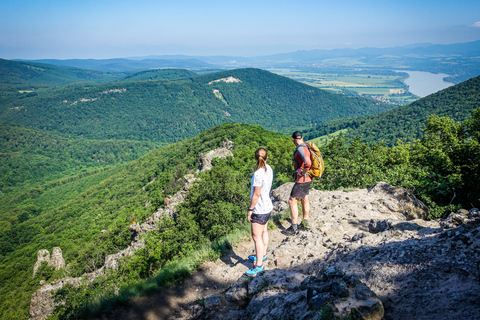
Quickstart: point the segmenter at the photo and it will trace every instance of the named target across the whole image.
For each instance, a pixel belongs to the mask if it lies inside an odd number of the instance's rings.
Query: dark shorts
[[[303,199],[306,197],[305,196],[309,194],[309,189],[311,184],[311,180],[310,182],[300,183],[296,182],[292,189],[290,196],[292,198]]]
[[[271,213],[271,212],[267,214],[258,214],[252,213],[251,218],[252,219],[251,222],[253,223],[257,223],[263,225],[265,225],[268,221],[270,217]]]

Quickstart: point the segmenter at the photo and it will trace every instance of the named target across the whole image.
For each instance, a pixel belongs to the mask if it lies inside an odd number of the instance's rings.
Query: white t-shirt
[[[267,163],[266,166],[267,170],[260,168],[253,173],[251,184],[251,192],[250,199],[252,198],[254,191],[254,187],[261,187],[261,193],[257,203],[254,208],[253,213],[258,214],[267,214],[271,212],[273,208],[273,205],[270,196],[271,187],[273,179],[273,171]]]

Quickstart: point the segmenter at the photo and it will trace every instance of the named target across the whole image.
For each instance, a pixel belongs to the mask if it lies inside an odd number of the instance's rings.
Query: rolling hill
[[[237,122],[260,125],[266,129],[287,132],[293,128],[306,127],[338,118],[351,117],[376,113],[390,109],[394,106],[359,97],[348,97],[328,92],[258,69],[237,69],[184,79],[165,81],[128,81],[86,85],[76,84],[27,94],[4,99],[0,109],[0,121],[4,121],[77,137],[102,140],[107,139],[121,139],[151,141],[166,143],[174,142],[189,138],[208,128],[227,122]]]
[[[235,159],[229,160],[228,164],[202,176],[201,190],[206,191],[209,199],[199,199],[217,206],[220,199],[224,206],[230,203],[234,204],[234,209],[227,209],[238,216],[242,210],[243,203],[248,196],[248,183],[254,161],[252,154],[259,145],[270,145],[272,150],[276,144],[277,161],[271,161],[272,166],[282,171],[282,158],[289,158],[291,146],[283,134],[267,131],[258,126],[238,124],[225,124],[206,131],[196,137],[154,150],[138,160],[80,174],[41,185],[40,187],[28,189],[21,196],[0,195],[0,201],[8,204],[10,216],[2,222],[2,231],[0,235],[0,293],[2,297],[0,308],[1,319],[27,319],[31,295],[38,287],[38,278],[32,277],[32,269],[38,250],[60,245],[72,275],[80,274],[89,268],[84,262],[92,258],[101,264],[106,254],[114,253],[130,244],[130,221],[143,221],[164,204],[164,199],[184,186],[183,175],[196,171],[198,164],[198,155],[214,149],[226,139],[233,140],[236,146],[234,151]],[[195,237],[196,234],[186,230],[187,234],[179,233],[183,243],[188,235]],[[218,192],[214,193],[208,191],[214,186]],[[225,233],[217,229],[215,233],[220,235]],[[240,186],[232,188],[233,181]],[[193,204],[190,209],[201,208]],[[230,178],[218,181],[221,176]],[[235,223],[227,228],[235,228]],[[234,198],[232,192],[237,194]]]
[[[210,128],[191,138],[152,151],[136,160],[125,162],[147,150],[151,144],[123,141],[91,141],[72,131],[69,137],[44,130],[3,123],[2,150],[6,156],[18,155],[23,162],[41,160],[47,166],[44,171],[31,171],[40,175],[16,181],[24,190],[0,194],[3,206],[0,248],[1,315],[4,319],[27,318],[31,295],[39,286],[40,279],[49,281],[64,275],[47,270],[37,277],[32,277],[32,269],[38,250],[60,246],[69,267],[69,274],[74,276],[99,267],[106,255],[117,252],[128,245],[131,235],[128,227],[132,221],[142,222],[165,203],[165,199],[183,187],[185,175],[196,171],[199,154],[211,151],[227,139],[234,141],[234,157],[219,161],[212,171],[201,173],[199,183],[191,190],[177,220],[166,218],[158,229],[159,234],[149,234],[147,248],[126,262],[113,280],[134,283],[163,268],[167,262],[177,257],[187,256],[200,247],[241,226],[248,199],[248,183],[254,163],[252,152],[260,145],[266,146],[271,153],[270,163],[275,171],[275,185],[288,181],[291,173],[291,141],[281,133],[268,131],[259,126],[234,123],[227,123]],[[249,111],[263,120],[261,111],[253,109],[267,101],[270,112],[286,105],[321,109],[319,105],[310,106],[302,103],[318,99],[330,107],[347,100],[336,94],[334,100],[326,99],[322,92],[261,70],[243,69],[172,81],[123,82],[118,88],[104,84],[93,87],[96,93],[110,95],[108,100],[120,100],[123,94],[138,88],[146,89],[136,96],[135,103],[145,101],[151,85],[169,90],[169,97],[186,99],[187,88],[196,89],[191,95],[212,94],[222,108],[244,107],[243,116]],[[408,145],[390,149],[383,147],[369,148],[358,143],[351,146],[335,145],[324,149],[327,169],[322,181],[333,188],[335,182],[345,188],[374,178],[411,183],[424,182],[425,175],[441,182],[449,201],[451,188],[441,174],[434,163],[426,163],[419,152],[410,153]],[[478,79],[473,79],[423,99],[419,103],[379,114],[381,128],[390,128],[397,133],[396,125],[400,123],[407,130],[424,121],[423,112],[441,114],[445,112],[461,117],[478,105]],[[78,102],[71,107],[78,123],[92,111],[74,107],[82,102],[80,92],[91,94],[91,87],[61,88],[49,92],[59,98],[62,92],[78,93]],[[48,105],[48,96],[23,109],[7,109],[25,115],[35,106]],[[462,167],[475,170],[462,172],[466,178],[479,176],[471,161]],[[376,140],[388,132],[373,129],[365,129],[366,139],[372,134]],[[113,290],[114,284],[104,282],[87,289],[104,291],[103,286]],[[50,116],[60,117],[62,110],[50,109]],[[121,119],[127,112],[116,119],[125,127],[130,123]],[[284,111],[293,118],[298,109]],[[107,110],[99,103],[99,116]],[[254,92],[263,101],[254,103]],[[7,171],[15,169],[13,159]],[[97,168],[94,163],[99,159],[103,160]],[[43,116],[42,121],[48,123],[48,116]],[[19,167],[18,172],[31,173]]]
[[[66,176],[93,169],[135,160],[159,146],[154,143],[122,140],[90,140],[77,138],[73,139],[42,130],[23,127],[6,123],[0,123],[0,189],[2,193],[7,193],[24,185],[31,187],[40,185]]]
[[[480,107],[480,76],[448,88],[404,106],[377,114],[348,119],[339,119],[319,125],[306,131],[305,136],[310,139],[334,133],[335,131],[348,129],[342,134],[350,138],[359,137],[363,137],[364,141],[372,143],[384,141],[388,145],[394,145],[398,140],[411,141],[421,138],[423,135],[423,128],[429,116],[433,114],[440,116],[447,116],[457,121],[463,121],[467,119],[471,116],[473,110]]]
[[[168,68],[166,69],[159,69],[149,70],[138,72],[127,76],[122,80],[135,81],[142,81],[163,80],[172,80],[184,78],[191,78],[197,76],[197,74],[191,71],[184,69],[172,69]]]
[[[116,59],[72,59],[62,60],[50,59],[36,60],[35,62],[44,63],[64,67],[72,67],[76,68],[101,71],[102,72],[137,72],[150,69],[167,68],[177,68],[197,70],[219,68],[214,65],[207,63],[195,58],[177,59],[126,59],[118,58]]]
[[[111,81],[117,79],[119,75],[113,75],[98,71],[82,69],[70,67],[61,67],[50,64],[34,62],[25,62],[0,59],[0,89],[4,87],[23,87],[27,89],[51,86],[63,85],[74,82],[95,81]]]

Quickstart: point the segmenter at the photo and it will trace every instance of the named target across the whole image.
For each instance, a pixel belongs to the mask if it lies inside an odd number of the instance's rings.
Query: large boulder
[[[367,191],[380,194],[382,193],[386,193],[391,195],[399,201],[397,202],[393,202],[385,199],[378,202],[392,212],[399,212],[403,214],[408,220],[421,219],[426,219],[430,213],[428,207],[424,203],[419,200],[410,192],[406,189],[402,187],[396,187],[384,182],[378,182]]]

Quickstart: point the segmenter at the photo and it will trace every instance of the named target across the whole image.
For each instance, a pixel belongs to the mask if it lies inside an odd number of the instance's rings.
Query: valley
[[[318,88],[349,96],[355,96],[366,97],[386,103],[398,105],[407,105],[419,98],[410,92],[405,80],[408,76],[407,74],[384,70],[363,70],[347,68],[330,68],[326,67],[313,69],[273,71],[278,74],[312,86]]]
[[[177,283],[203,262],[220,258],[231,245],[228,236],[248,227],[244,218],[255,149],[265,145],[271,154],[270,163],[275,173],[274,187],[278,187],[292,180],[290,131],[301,129],[309,139],[318,138],[327,168],[323,178],[312,185],[317,190],[327,191],[370,187],[380,180],[412,190],[431,208],[429,219],[438,219],[467,206],[478,205],[478,150],[480,76],[420,99],[406,95],[402,74],[379,71],[345,71],[313,72],[309,70],[279,74],[255,68],[235,69],[201,74],[186,70],[165,69],[106,75],[99,71],[81,71],[37,63],[0,61],[3,69],[0,102],[1,189],[0,288],[2,319],[27,319],[31,295],[41,286],[66,277],[75,277],[101,268],[105,257],[121,252],[131,243],[131,221],[141,224],[168,206],[171,197],[184,190],[185,177],[198,177],[174,215],[164,215],[156,222],[155,231],[144,235],[145,247],[119,263],[120,268],[90,284],[62,291],[68,303],[54,312],[58,319],[79,312],[92,315],[106,306],[117,307],[131,298],[148,294],[152,289]],[[45,263],[33,277],[32,270],[38,250],[61,246],[67,267],[58,271]],[[207,172],[198,172],[199,157],[223,145],[227,141],[233,142],[232,156],[212,161],[213,168]],[[390,103],[358,96],[356,91],[381,97]],[[186,270],[181,263],[185,259],[189,261]]]

